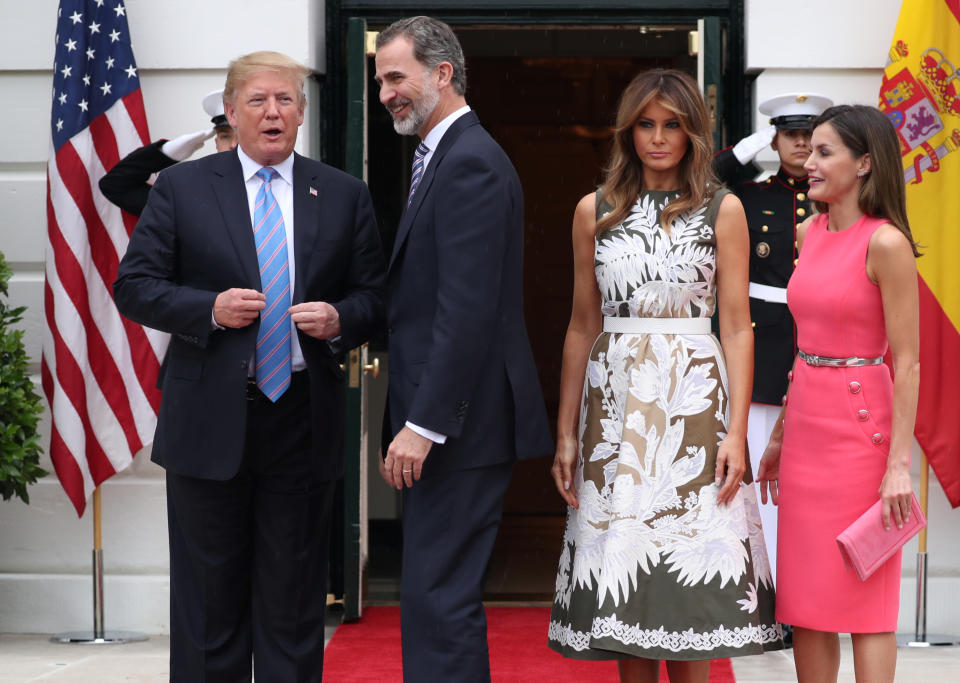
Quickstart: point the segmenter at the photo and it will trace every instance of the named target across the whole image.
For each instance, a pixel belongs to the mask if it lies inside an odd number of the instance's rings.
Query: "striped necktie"
[[[416,148],[412,169],[412,174],[410,188],[408,196],[408,207],[411,202],[415,192],[422,178],[424,171],[424,163],[426,154],[431,150],[421,141]]]
[[[290,299],[289,268],[287,255],[286,234],[283,217],[271,188],[271,181],[279,176],[275,169],[266,166],[255,173],[263,181],[256,195],[254,213],[254,234],[261,279],[261,287],[266,300],[266,307],[262,312],[256,347],[256,384],[272,402],[276,401],[290,385],[291,371],[291,330],[289,313]]]

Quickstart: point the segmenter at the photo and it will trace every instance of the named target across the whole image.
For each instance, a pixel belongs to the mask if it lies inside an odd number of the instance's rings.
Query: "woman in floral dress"
[[[613,150],[603,186],[578,202],[573,224],[575,275],[573,310],[564,345],[557,449],[552,475],[569,508],[549,632],[549,646],[570,658],[618,660],[622,681],[657,681],[659,660],[666,660],[671,681],[707,681],[711,658],[754,654],[783,647],[773,608],[774,592],[744,443],[752,382],[752,335],[748,302],[748,232],[741,203],[713,180],[707,112],[694,81],[679,71],[655,70],[639,74],[623,93],[618,112]],[[718,308],[721,345],[711,333],[710,318]]]

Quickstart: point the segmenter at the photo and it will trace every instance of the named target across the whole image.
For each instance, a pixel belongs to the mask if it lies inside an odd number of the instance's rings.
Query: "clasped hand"
[[[266,305],[265,296],[260,292],[250,289],[232,288],[217,295],[213,312],[215,322],[224,327],[238,329],[253,323],[258,317]],[[338,311],[331,305],[324,302],[304,302],[290,307],[288,311],[292,320],[303,333],[318,339],[332,339],[342,334]]]

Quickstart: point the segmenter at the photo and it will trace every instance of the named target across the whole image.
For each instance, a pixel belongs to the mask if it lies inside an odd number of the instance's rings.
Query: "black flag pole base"
[[[93,630],[89,631],[63,632],[51,636],[50,641],[55,643],[72,644],[121,644],[148,640],[148,636],[142,633],[131,631],[108,631],[104,629],[103,570],[103,558],[102,549],[95,548],[92,555],[93,565]],[[95,541],[95,546],[100,544]]]
[[[917,589],[916,602],[917,608],[915,630],[914,634],[897,634],[897,641],[898,647],[922,648],[929,647],[956,646],[960,645],[960,637],[956,636],[937,634],[930,634],[926,633],[927,613],[927,554],[925,550],[917,553]]]
[[[100,634],[96,634],[92,631],[62,632],[51,636],[50,641],[55,643],[72,644],[121,644],[148,640],[148,636],[142,633],[131,631],[106,631]]]
[[[960,645],[960,637],[940,634],[925,634],[924,640],[917,640],[916,634],[898,634],[897,639],[898,647],[907,647],[914,648],[942,646],[956,646]]]

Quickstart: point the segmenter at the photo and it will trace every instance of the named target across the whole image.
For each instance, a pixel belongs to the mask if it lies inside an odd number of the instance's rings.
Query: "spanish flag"
[[[915,435],[952,506],[960,506],[960,322],[960,67],[960,0],[904,0],[879,94],[879,106],[889,117],[899,134],[911,229],[924,255],[917,261],[920,277],[920,390]]]

